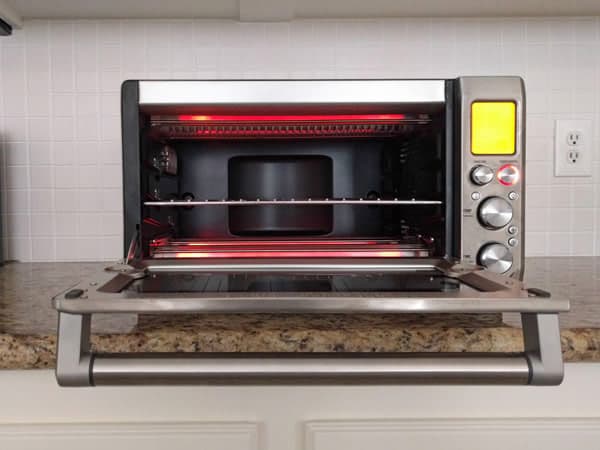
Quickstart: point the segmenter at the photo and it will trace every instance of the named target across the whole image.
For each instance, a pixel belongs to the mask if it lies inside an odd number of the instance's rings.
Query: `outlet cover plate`
[[[555,121],[554,150],[554,175],[557,177],[592,177],[592,121],[585,119],[560,119]],[[576,132],[579,136],[579,142],[575,145],[569,142],[569,137],[572,132]],[[568,156],[576,151],[577,157],[577,161],[573,163]]]

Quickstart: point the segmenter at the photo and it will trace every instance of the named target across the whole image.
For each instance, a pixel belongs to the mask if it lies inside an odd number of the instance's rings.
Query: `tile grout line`
[[[8,171],[6,167],[6,153],[5,118],[5,108],[4,95],[0,95],[0,240],[0,247],[3,251],[0,255],[0,262],[9,258],[8,249],[9,243],[7,233],[7,191],[7,177]],[[0,62],[4,60],[4,45],[0,42]],[[2,70],[0,70],[0,87],[3,86],[4,79]]]
[[[23,35],[23,60],[24,74],[23,72],[25,91],[24,96],[25,102],[24,106],[25,110],[25,131],[26,137],[27,177],[28,184],[27,187],[28,209],[27,213],[28,217],[28,236],[29,244],[27,249],[28,251],[28,260],[32,262],[33,258],[32,220],[31,195],[31,188],[32,184],[31,173],[31,159],[30,155],[31,137],[30,123],[29,106],[29,100],[30,96],[29,92],[28,73],[28,65],[27,32],[25,26],[21,32]]]
[[[52,261],[56,261],[57,255],[57,222],[56,199],[55,161],[54,148],[54,128],[52,125],[54,122],[54,110],[53,93],[54,91],[52,85],[53,79],[52,75],[53,71],[53,64],[50,41],[50,22],[46,20],[46,32],[47,38],[46,42],[47,48],[49,70],[49,86],[50,90],[49,95],[49,144],[48,142],[49,148],[51,172],[50,176],[51,178],[51,211],[53,219],[53,225],[54,227],[52,239]]]
[[[71,61],[71,74],[73,98],[72,100],[73,112],[73,116],[72,145],[73,149],[72,156],[74,158],[73,165],[76,175],[76,187],[71,187],[69,190],[76,191],[77,203],[75,207],[75,236],[70,236],[69,243],[70,246],[77,245],[80,234],[80,226],[79,222],[80,212],[80,181],[79,158],[77,146],[77,127],[76,125],[78,116],[77,97],[78,91],[77,68],[75,45],[75,29],[78,21],[70,21],[70,39]],[[68,255],[70,255],[73,249],[71,248]],[[71,260],[70,256],[65,260]]]

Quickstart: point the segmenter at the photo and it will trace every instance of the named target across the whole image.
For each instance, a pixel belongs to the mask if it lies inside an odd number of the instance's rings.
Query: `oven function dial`
[[[505,273],[512,267],[513,261],[513,256],[509,249],[504,245],[497,243],[490,243],[481,248],[478,254],[478,264],[491,271],[497,273]]]
[[[472,182],[477,185],[481,186],[485,185],[489,183],[493,180],[494,176],[494,171],[490,167],[483,165],[477,165],[471,170],[470,177]]]
[[[478,217],[481,224],[488,229],[498,229],[502,228],[511,222],[513,215],[513,210],[511,204],[506,200],[500,197],[495,196],[486,198],[480,205],[478,212]]]

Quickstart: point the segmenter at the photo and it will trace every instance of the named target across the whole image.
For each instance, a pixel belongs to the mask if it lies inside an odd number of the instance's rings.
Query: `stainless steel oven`
[[[557,384],[563,378],[557,313],[568,309],[568,302],[522,285],[524,265],[525,95],[520,77],[469,77],[445,80],[127,81],[122,86],[122,111],[125,260],[53,299],[60,314],[57,377],[65,385],[216,382],[296,382],[304,379],[389,382]],[[440,312],[521,312],[524,326],[525,350],[522,354],[404,354],[288,355],[284,354],[94,355],[89,351],[89,315],[102,312],[169,313],[344,312]]]

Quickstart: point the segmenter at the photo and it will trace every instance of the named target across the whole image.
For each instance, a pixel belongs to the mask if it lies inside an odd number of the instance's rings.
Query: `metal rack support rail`
[[[408,200],[392,199],[344,199],[291,199],[287,200],[269,199],[259,199],[251,200],[245,199],[231,200],[202,200],[198,201],[194,200],[182,200],[165,201],[161,200],[144,202],[144,206],[186,207],[199,206],[254,206],[293,205],[308,205],[312,206],[327,205],[400,205],[404,206],[423,205],[441,205],[443,201],[435,200],[420,200],[412,199]]]

